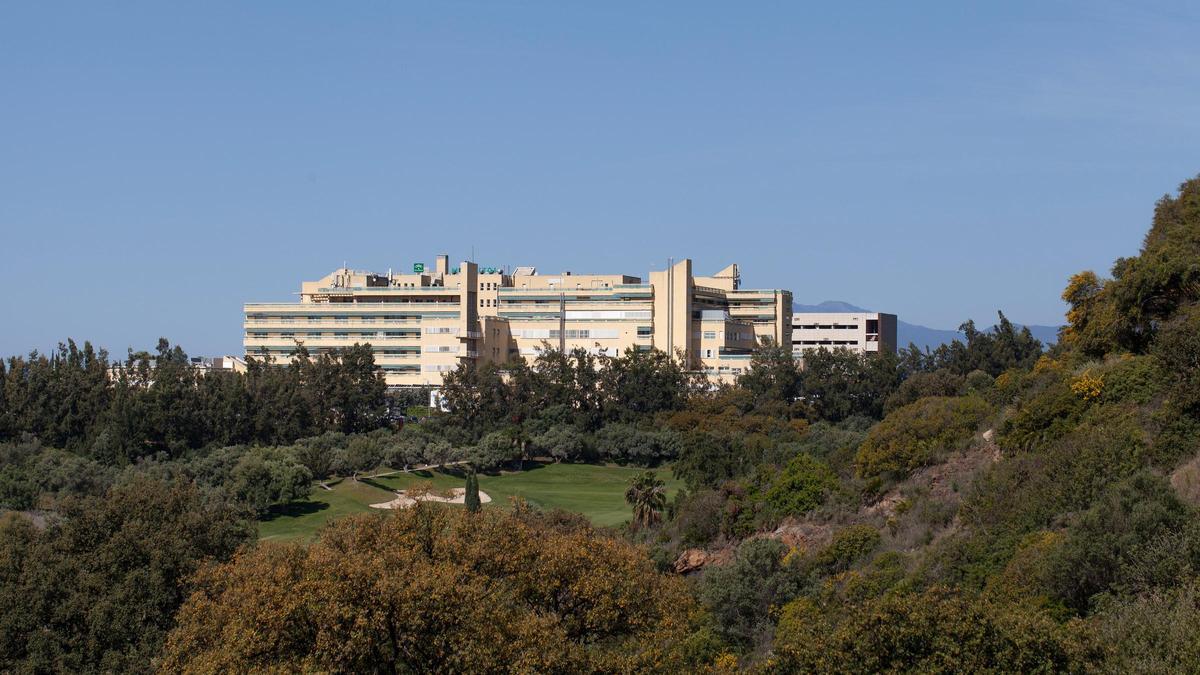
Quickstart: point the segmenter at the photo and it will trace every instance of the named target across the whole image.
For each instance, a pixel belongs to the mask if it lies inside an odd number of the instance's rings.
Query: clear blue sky
[[[1200,8],[1190,2],[883,2],[771,3],[731,3],[505,2],[62,2],[33,0],[0,4],[0,348],[1,355],[48,347],[69,336],[94,341],[119,354],[166,336],[195,355],[240,352],[242,301],[289,300],[303,279],[316,279],[346,261],[358,268],[402,268],[442,252],[487,264],[643,274],[670,258],[692,257],[702,273],[739,261],[748,285],[791,288],[798,302],[840,299],[936,327],[953,327],[968,316],[989,324],[997,307],[1019,322],[1055,324],[1062,318],[1059,294],[1068,275],[1136,252],[1157,198],[1200,171]]]

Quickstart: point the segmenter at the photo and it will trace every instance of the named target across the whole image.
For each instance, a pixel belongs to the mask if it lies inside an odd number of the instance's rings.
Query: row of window
[[[620,337],[621,331],[617,329],[568,329],[565,337],[573,339],[616,339]],[[560,329],[516,329],[511,331],[512,337],[530,339],[558,339],[562,336]]]
[[[299,333],[283,331],[274,336],[285,338],[300,336],[313,338],[328,337],[360,337],[364,338],[373,337],[409,337],[416,338],[420,335],[419,331],[354,331],[318,332],[311,331]],[[246,336],[252,338],[264,338],[273,337],[271,333],[263,331],[248,331]]]
[[[421,304],[457,304],[458,292],[452,290],[445,293],[438,293],[431,296],[426,294],[416,295],[364,295],[327,297],[323,301],[330,305],[345,304],[396,304],[400,303]]]
[[[855,330],[859,329],[859,324],[805,324],[803,325],[796,325],[792,327],[806,330],[827,329],[838,329]]]
[[[859,345],[859,340],[827,340],[794,340],[792,344],[811,345]]]
[[[332,321],[336,323],[347,323],[352,320],[363,323],[373,323],[377,320],[387,322],[417,320],[421,319],[422,315],[395,315],[383,317],[367,316],[341,315],[310,316],[304,317],[282,316],[275,317],[259,315],[248,315],[247,320],[251,323],[269,321],[278,321],[282,323],[316,323]]]
[[[733,332],[727,331],[724,338],[728,341],[750,340],[754,340],[754,333],[749,333]],[[703,339],[717,339],[717,331],[703,331],[702,335]]]

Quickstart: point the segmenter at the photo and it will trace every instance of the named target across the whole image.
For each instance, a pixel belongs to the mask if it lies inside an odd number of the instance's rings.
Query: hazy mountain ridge
[[[912,343],[923,349],[932,349],[962,337],[961,333],[954,329],[939,329],[905,322],[898,316],[897,325],[897,339],[898,347],[903,348]],[[815,305],[794,303],[793,311],[797,313],[830,312],[858,312],[877,311],[862,308],[843,301],[825,301]],[[1034,337],[1049,346],[1057,341],[1059,326],[1027,325]]]

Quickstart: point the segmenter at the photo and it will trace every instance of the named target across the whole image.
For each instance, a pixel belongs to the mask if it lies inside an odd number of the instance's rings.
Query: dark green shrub
[[[884,474],[903,476],[918,468],[932,463],[945,453],[954,450],[969,440],[980,424],[991,412],[990,406],[982,399],[972,396],[956,398],[936,397],[926,398],[896,410],[873,428],[859,449],[855,459],[856,470],[861,477],[869,477]]]
[[[766,500],[779,515],[798,515],[808,512],[820,505],[824,499],[826,492],[834,488],[837,484],[836,478],[826,465],[806,454],[801,454],[792,459],[772,483],[766,494]]]
[[[535,451],[540,455],[546,455],[560,461],[584,461],[590,458],[591,449],[588,437],[572,426],[558,425],[552,427],[532,439],[531,443]]]
[[[965,381],[965,392],[982,396],[991,393],[995,383],[995,378],[987,372],[980,370],[976,370],[967,374]]]
[[[935,396],[954,397],[964,393],[965,381],[964,377],[946,369],[942,369],[930,372],[919,372],[912,375],[902,383],[894,393],[887,398],[884,407],[885,413],[889,413],[901,407],[915,402],[920,399]],[[983,373],[987,377],[990,382],[990,377]]]
[[[1005,421],[1001,429],[999,443],[1004,449],[1029,451],[1046,445],[1068,433],[1077,423],[1089,405],[1085,399],[1071,390],[1066,379],[1055,379],[1052,383],[1029,398],[1018,403],[1017,411]]]
[[[1048,614],[1022,607],[990,603],[964,596],[940,587],[920,593],[894,593],[844,608],[835,618],[806,598],[797,599],[782,609],[776,644],[776,658],[770,662],[768,672],[788,673],[799,672],[876,673],[888,672],[1079,672],[1098,660],[1099,653],[1086,639],[1054,621]]]
[[[688,495],[678,506],[678,514],[675,525],[683,543],[689,546],[704,546],[716,538],[721,532],[726,498],[717,490],[705,489]]]
[[[753,466],[747,456],[739,439],[696,431],[684,433],[680,441],[679,456],[673,467],[675,475],[685,481],[690,489],[699,489],[705,487],[713,487],[744,473]]]
[[[1106,486],[1137,471],[1144,464],[1145,446],[1136,418],[1121,407],[1105,406],[1094,409],[1095,420],[1081,425],[1039,452],[1011,456],[984,471],[969,487],[960,512],[966,524],[976,528],[1014,532],[1020,535],[1049,526],[1056,514],[1086,508]]]
[[[1153,355],[1169,377],[1171,399],[1174,407],[1188,414],[1200,417],[1200,308],[1191,308],[1180,316],[1162,327],[1153,346]]]
[[[1159,589],[1143,595],[1110,603],[1094,618],[1093,624],[1098,641],[1106,647],[1106,672],[1121,673],[1175,673],[1194,672],[1200,660],[1200,633],[1195,629],[1200,623],[1200,582],[1191,579],[1177,587]]]
[[[778,541],[771,539],[752,539],[741,543],[733,562],[724,566],[709,568],[701,579],[698,591],[702,603],[712,615],[718,635],[728,643],[747,649],[770,628],[769,611],[776,598],[777,589],[782,580],[781,563],[786,547]]]
[[[1165,377],[1155,358],[1144,356],[1125,356],[1103,370],[1103,387],[1101,400],[1105,402],[1133,402],[1139,404],[1147,404],[1162,391],[1165,383]]]
[[[825,422],[818,422],[809,427],[808,432],[799,444],[799,450],[827,463],[839,475],[850,476],[853,472],[853,460],[858,447],[865,439],[869,430],[875,424],[875,420],[857,415],[836,424]]]
[[[1095,502],[1069,529],[1069,537],[1060,552],[1052,574],[1055,591],[1064,603],[1081,613],[1088,611],[1098,594],[1108,591],[1121,580],[1119,574],[1136,556],[1139,550],[1162,535],[1182,527],[1193,514],[1176,496],[1165,480],[1142,471],[1106,489]]]
[[[1183,413],[1168,404],[1154,413],[1154,421],[1157,431],[1154,436],[1148,455],[1152,464],[1165,468],[1173,468],[1179,461],[1193,456],[1200,452],[1200,420]]]
[[[817,563],[831,572],[837,572],[847,570],[857,561],[871,553],[878,545],[881,539],[880,533],[874,528],[866,524],[849,526],[835,533],[830,543],[816,555]]]

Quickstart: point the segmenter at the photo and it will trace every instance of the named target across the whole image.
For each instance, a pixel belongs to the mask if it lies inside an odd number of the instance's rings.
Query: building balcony
[[[340,336],[316,336],[296,335],[294,336],[246,336],[243,340],[243,344],[292,344],[299,342],[306,344],[339,344],[351,345],[355,343],[388,344],[403,343],[413,343],[418,336],[374,336],[362,335]]]

